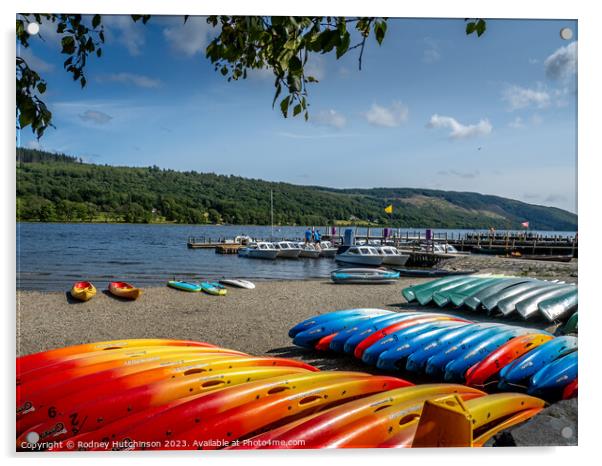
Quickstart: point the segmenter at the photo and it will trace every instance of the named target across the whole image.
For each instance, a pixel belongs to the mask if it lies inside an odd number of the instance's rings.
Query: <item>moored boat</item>
[[[142,294],[142,290],[126,282],[116,282],[118,281],[110,283],[108,288],[109,292],[115,296],[126,299],[134,300],[138,298]]]
[[[404,254],[400,253],[396,247],[392,246],[380,246],[375,248],[379,252],[383,259],[383,265],[404,266],[410,257],[410,254]]]
[[[96,295],[96,289],[92,283],[87,281],[83,281],[74,283],[70,291],[70,295],[75,299],[81,301],[87,301]]]
[[[383,262],[383,258],[374,247],[368,246],[341,246],[335,256],[335,260],[340,263],[373,266],[380,266]]]
[[[332,258],[336,255],[338,248],[334,247],[330,241],[321,241],[319,244],[320,257],[325,257]]]
[[[264,259],[273,260],[277,257],[279,252],[272,243],[264,242],[258,242],[254,243],[249,243],[246,247],[239,249],[238,254],[241,257],[245,257],[259,259]]]
[[[316,249],[314,245],[310,243],[307,243],[299,242],[298,245],[301,250],[299,257],[304,258],[318,258],[320,255],[320,250]]]
[[[295,243],[287,241],[281,241],[273,243],[274,247],[278,250],[278,258],[284,258],[295,259],[299,257],[302,251],[300,247]]]

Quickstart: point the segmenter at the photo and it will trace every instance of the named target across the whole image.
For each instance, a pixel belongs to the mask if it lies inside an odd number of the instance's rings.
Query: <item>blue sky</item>
[[[214,32],[197,16],[184,25],[181,17],[153,17],[147,25],[133,24],[128,17],[104,17],[107,39],[102,59],[91,59],[87,69],[88,85],[83,91],[62,69],[63,56],[58,53],[60,37],[43,25],[42,41],[35,37],[22,56],[49,81],[45,98],[54,116],[55,129],[50,129],[38,143],[28,129],[22,132],[21,144],[81,156],[88,161],[102,164],[148,166],[219,173],[295,183],[339,187],[419,187],[479,192],[504,196],[536,204],[556,206],[576,213],[576,64],[577,26],[576,21],[490,20],[486,34],[480,38],[464,35],[464,20],[389,19],[386,39],[380,48],[372,38],[365,50],[361,72],[354,51],[339,60],[329,55],[312,55],[309,69],[321,82],[310,87],[310,123],[298,118],[283,119],[278,110],[272,110],[273,80],[268,72],[256,72],[245,81],[227,83],[202,54]],[[566,26],[573,30],[573,39],[564,41],[558,32]]]

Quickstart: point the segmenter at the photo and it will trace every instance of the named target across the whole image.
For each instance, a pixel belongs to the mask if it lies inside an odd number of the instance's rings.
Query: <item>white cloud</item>
[[[426,47],[423,52],[422,62],[429,64],[439,61],[441,57],[438,42],[431,38],[427,36],[424,40]]]
[[[161,81],[144,75],[132,74],[134,73],[121,72],[123,73],[114,73],[100,76],[96,79],[100,82],[117,82],[121,83],[132,84],[139,87],[146,88],[156,88],[161,85]]]
[[[544,108],[550,105],[551,101],[551,97],[548,91],[539,85],[537,89],[525,88],[516,85],[512,85],[505,89],[502,98],[508,103],[510,111],[526,108],[532,106],[539,108]]]
[[[20,53],[20,57],[23,58],[30,68],[38,72],[49,72],[54,69],[54,65],[47,62],[36,56],[30,48],[21,47]]]
[[[522,118],[517,116],[509,123],[508,124],[509,127],[517,129],[524,128],[525,125],[524,124]]]
[[[477,136],[490,134],[492,131],[492,124],[486,119],[482,119],[476,124],[468,125],[464,125],[458,122],[455,118],[447,116],[441,116],[436,114],[431,117],[427,127],[432,128],[447,128],[451,130],[449,137],[452,139],[464,139]]]
[[[140,55],[141,50],[145,43],[145,27],[141,21],[135,23],[129,15],[102,15],[102,21],[105,26],[107,42],[115,40],[125,46],[130,54],[135,56]]]
[[[329,110],[321,111],[312,117],[310,114],[310,121],[318,125],[328,126],[336,128],[341,129],[346,126],[347,121],[345,116],[338,112],[332,109]]]
[[[36,140],[30,140],[30,141],[26,143],[25,147],[30,149],[43,150],[43,148],[41,144]]]
[[[87,110],[82,114],[78,115],[81,120],[85,122],[88,122],[96,124],[101,125],[107,124],[113,117],[103,112],[95,110]]]
[[[192,56],[199,52],[204,53],[206,47],[210,41],[209,35],[214,28],[206,22],[206,17],[196,16],[188,18],[185,24],[183,18],[176,23],[164,29],[163,34],[174,50],[188,56]]]
[[[573,75],[577,69],[577,43],[576,41],[558,49],[548,57],[544,62],[545,73],[547,77],[554,80],[565,79]]]
[[[384,107],[377,104],[373,104],[368,112],[365,113],[366,120],[372,125],[386,127],[397,127],[407,121],[409,115],[409,111],[408,107],[399,102],[395,101],[390,107]]]

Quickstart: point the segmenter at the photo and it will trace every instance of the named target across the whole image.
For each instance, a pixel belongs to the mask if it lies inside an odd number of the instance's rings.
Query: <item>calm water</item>
[[[243,226],[146,225],[118,224],[57,224],[21,223],[17,226],[17,288],[39,290],[68,290],[74,281],[86,279],[95,282],[98,287],[104,288],[109,280],[126,280],[138,285],[163,285],[169,278],[190,279],[232,277],[243,277],[255,279],[295,279],[327,277],[336,266],[332,259],[309,259],[268,261],[240,258],[236,255],[217,255],[213,249],[188,250],[186,243],[188,236],[229,237],[245,234],[255,238],[269,238],[271,227]],[[302,238],[305,227],[280,227],[274,229],[274,238]],[[456,235],[463,230],[434,230]]]

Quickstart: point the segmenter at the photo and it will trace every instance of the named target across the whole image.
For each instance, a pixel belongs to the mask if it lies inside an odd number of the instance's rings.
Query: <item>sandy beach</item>
[[[335,285],[326,280],[270,281],[258,282],[255,290],[229,288],[227,296],[221,297],[198,293],[187,293],[164,287],[148,288],[136,302],[123,301],[101,291],[90,301],[83,303],[74,301],[64,292],[43,292],[17,291],[18,308],[17,351],[19,355],[70,345],[104,340],[140,338],[168,338],[204,341],[258,355],[264,354],[311,357],[316,356],[292,346],[287,334],[290,327],[309,316],[341,309],[368,307],[384,308],[401,312],[412,310],[442,312],[438,307],[428,308],[406,303],[400,292],[403,287],[426,281],[424,279],[408,278],[391,285]],[[445,312],[461,315],[474,320],[492,320],[481,314],[446,309]],[[525,322],[518,319],[508,323],[546,328],[547,324],[543,321]]]

